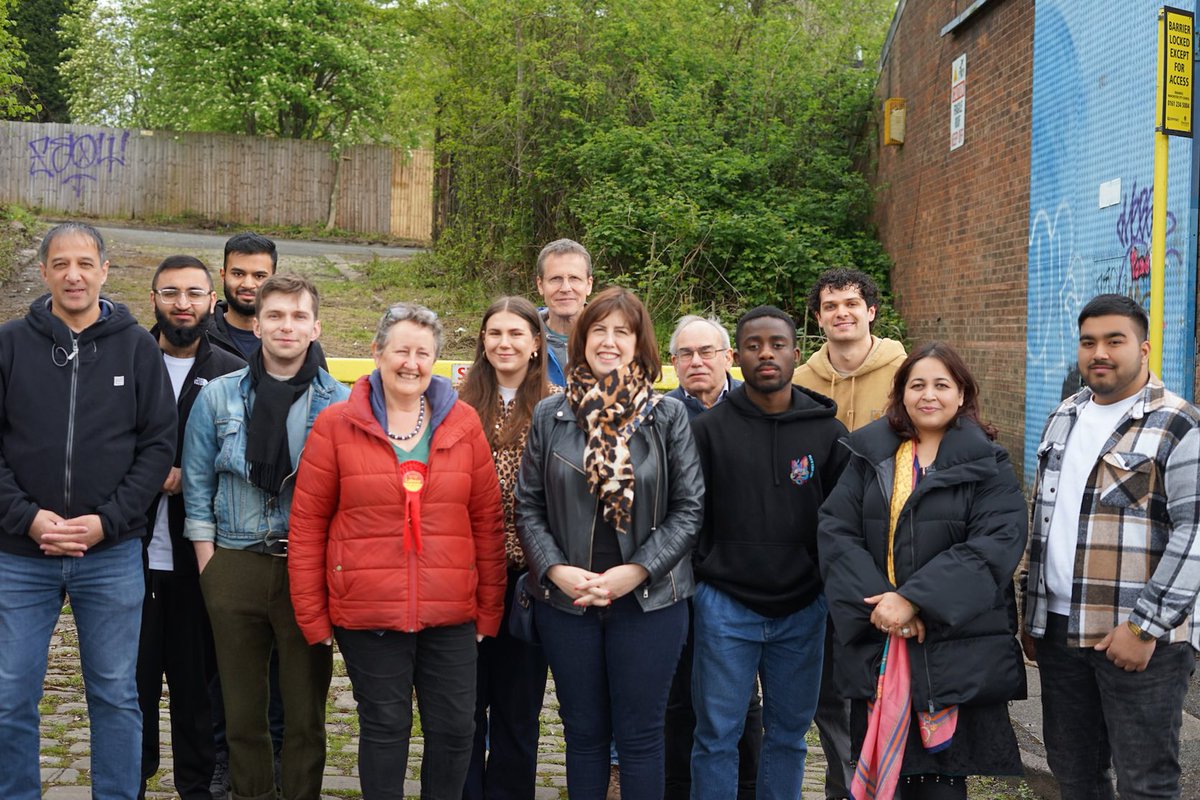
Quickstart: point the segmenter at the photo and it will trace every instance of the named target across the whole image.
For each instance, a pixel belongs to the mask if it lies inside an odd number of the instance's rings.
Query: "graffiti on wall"
[[[29,140],[29,174],[31,178],[42,175],[72,188],[78,198],[85,183],[98,181],[100,173],[105,170],[111,175],[114,166],[125,166],[126,147],[131,132],[123,131],[119,136],[111,132],[83,133],[68,132],[56,137],[45,136]]]
[[[1101,268],[1096,280],[1096,293],[1116,293],[1129,296],[1148,309],[1150,302],[1151,241],[1152,232],[1153,185],[1140,188],[1135,180],[1131,191],[1123,194],[1121,209],[1115,228],[1116,237],[1121,249],[1122,257],[1106,260],[1098,264]],[[1176,233],[1177,223],[1175,214],[1167,210],[1165,270],[1169,271],[1181,264],[1183,258]]]

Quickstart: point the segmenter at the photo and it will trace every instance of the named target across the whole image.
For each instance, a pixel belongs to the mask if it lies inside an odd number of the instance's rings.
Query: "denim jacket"
[[[246,458],[247,423],[254,399],[248,367],[209,381],[200,393],[189,417],[184,441],[182,463],[184,505],[186,515],[184,536],[193,541],[214,541],[220,547],[242,549],[258,543],[286,538],[295,474],[306,438],[318,413],[333,403],[348,399],[349,390],[321,369],[306,393],[291,406],[287,418],[288,442],[293,471],[284,481],[279,496],[274,499],[250,483]]]

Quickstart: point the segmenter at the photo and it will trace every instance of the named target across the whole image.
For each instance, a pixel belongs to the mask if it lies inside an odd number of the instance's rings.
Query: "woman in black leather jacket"
[[[518,532],[537,594],[534,619],[554,675],[566,742],[568,791],[573,800],[603,800],[609,780],[609,742],[616,739],[623,800],[656,800],[663,795],[663,723],[668,690],[687,631],[687,599],[694,591],[690,559],[701,519],[704,485],[684,406],[653,391],[660,369],[652,324],[643,304],[629,291],[615,286],[597,295],[580,315],[570,342],[566,393],[543,400],[536,409],[519,475],[516,512]]]
[[[879,768],[884,762],[898,765],[892,776],[901,799],[966,798],[965,775],[1020,775],[1022,768],[1006,702],[1025,695],[1025,672],[1018,642],[1012,575],[1023,553],[1027,531],[1027,508],[1006,452],[992,441],[996,430],[979,420],[977,385],[959,356],[945,344],[934,342],[911,353],[896,374],[886,418],[871,423],[843,440],[853,455],[838,484],[820,510],[819,557],[835,631],[834,672],[839,693],[852,700],[852,752],[858,764],[855,780],[884,783]],[[907,718],[907,738],[890,729],[882,732],[904,742],[901,759],[871,758],[872,726],[868,724],[868,701],[879,703],[877,692],[896,701],[898,726]],[[887,643],[889,671],[904,655],[909,679],[895,696],[882,689],[879,674]]]

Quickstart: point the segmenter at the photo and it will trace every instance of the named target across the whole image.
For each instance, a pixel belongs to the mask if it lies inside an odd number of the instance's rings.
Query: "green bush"
[[[661,321],[688,311],[713,310],[728,318],[755,304],[773,302],[802,317],[808,285],[829,266],[857,266],[887,283],[888,260],[867,222],[873,196],[855,165],[864,162],[874,79],[873,64],[891,15],[888,0],[753,0],[739,4],[712,0],[462,0],[454,4],[415,3],[408,11],[414,49],[421,50],[427,82],[422,85],[440,156],[451,169],[450,194],[442,199],[449,213],[437,244],[439,261],[465,276],[488,277],[501,289],[528,290],[534,257],[540,244],[563,235],[578,239],[592,250],[600,278],[634,287]]]

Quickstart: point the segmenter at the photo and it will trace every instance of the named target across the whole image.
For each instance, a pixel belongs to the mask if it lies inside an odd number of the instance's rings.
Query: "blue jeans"
[[[687,604],[681,601],[660,610],[644,612],[632,595],[625,595],[606,608],[589,608],[581,617],[539,602],[534,606],[536,624],[554,677],[566,743],[568,791],[572,800],[604,800],[610,774],[610,743],[615,738],[619,761],[622,800],[661,800],[664,790],[663,732],[667,694],[687,632]]]
[[[1111,800],[1113,793],[1110,762],[1116,767],[1117,789],[1122,800],[1178,799],[1180,795],[1180,733],[1184,701],[1195,662],[1195,652],[1188,643],[1166,644],[1159,642],[1145,672],[1127,672],[1110,663],[1104,653],[1067,644],[1067,617],[1050,613],[1045,637],[1036,642],[1041,684],[1045,743],[1048,763],[1060,787],[1062,800]]]
[[[0,765],[0,796],[8,800],[36,800],[41,797],[39,762],[39,705],[47,667],[49,643],[65,597],[69,595],[79,638],[79,650],[90,720],[92,797],[96,800],[135,800],[140,787],[142,720],[135,680],[144,585],[140,540],[132,539],[81,557],[27,557],[0,553]]]
[[[805,737],[817,707],[821,679],[827,606],[823,594],[808,606],[785,617],[771,618],[758,614],[717,589],[701,583],[693,599],[694,649],[692,695],[697,720],[692,755],[692,797],[696,800],[734,800],[738,790],[738,742],[742,734],[747,706],[757,674],[762,681],[764,734],[757,784],[758,800],[793,800],[801,796],[806,748]]]

